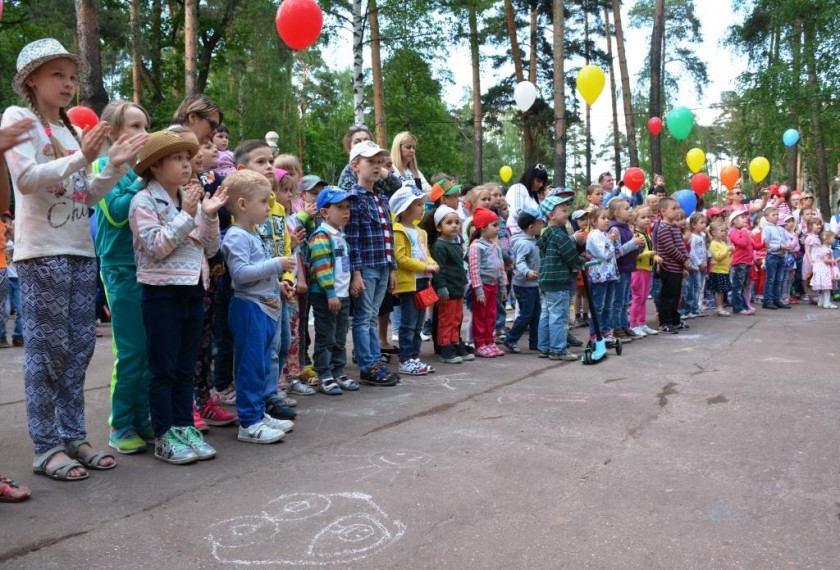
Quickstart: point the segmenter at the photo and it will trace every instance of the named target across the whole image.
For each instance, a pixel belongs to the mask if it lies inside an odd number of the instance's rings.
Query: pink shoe
[[[505,352],[498,348],[499,347],[494,345],[490,347],[492,348],[491,349],[497,357],[505,356]]]
[[[224,426],[229,425],[237,420],[237,416],[223,409],[215,402],[211,398],[198,413],[201,419],[209,426]],[[197,425],[195,429],[199,429]]]
[[[201,417],[194,403],[193,406],[193,415],[194,427],[200,432],[204,433],[210,430],[208,425]]]
[[[489,345],[479,346],[475,351],[475,355],[482,358],[491,358],[495,357],[495,353],[494,353]]]

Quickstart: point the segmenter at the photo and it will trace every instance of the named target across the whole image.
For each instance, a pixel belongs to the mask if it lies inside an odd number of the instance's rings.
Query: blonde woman
[[[417,165],[416,156],[417,139],[408,130],[397,134],[393,140],[391,150],[391,159],[393,163],[392,170],[397,176],[401,178],[404,184],[412,185],[426,193],[431,192],[431,187]]]

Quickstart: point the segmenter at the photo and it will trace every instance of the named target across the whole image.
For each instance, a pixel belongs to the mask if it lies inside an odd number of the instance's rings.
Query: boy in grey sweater
[[[538,350],[538,330],[541,311],[540,294],[538,280],[540,264],[540,255],[536,240],[543,228],[543,222],[538,212],[526,209],[518,217],[518,225],[523,231],[514,235],[511,240],[511,251],[514,258],[514,268],[512,282],[513,289],[519,308],[519,313],[502,345],[511,353],[520,353],[517,343],[527,328],[530,332],[529,337],[529,346],[532,351]]]

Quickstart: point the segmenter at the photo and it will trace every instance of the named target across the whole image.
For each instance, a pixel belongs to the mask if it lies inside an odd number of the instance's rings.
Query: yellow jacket
[[[291,256],[291,240],[286,222],[286,212],[284,207],[275,201],[273,195],[270,198],[270,213],[265,223],[257,228],[257,232],[266,244],[272,257],[287,257]],[[294,283],[294,276],[293,272],[286,272],[281,275],[281,281],[286,281],[290,283]]]
[[[398,267],[396,271],[396,285],[393,293],[396,294],[416,291],[416,280],[417,274],[426,272],[426,263],[412,257],[412,245],[403,225],[395,220],[393,224],[394,244],[394,254],[396,263]],[[427,233],[423,230],[416,227],[421,246],[425,250],[429,265],[435,262],[429,253],[427,245]]]
[[[711,270],[712,273],[725,274],[729,274],[731,265],[732,253],[728,250],[729,245],[723,242],[716,240],[712,240],[709,247],[709,251],[712,257]]]
[[[634,237],[640,237],[644,238],[645,242],[643,249],[637,257],[636,264],[636,270],[652,271],[654,261],[654,257],[652,239],[649,233],[636,230],[634,230]]]

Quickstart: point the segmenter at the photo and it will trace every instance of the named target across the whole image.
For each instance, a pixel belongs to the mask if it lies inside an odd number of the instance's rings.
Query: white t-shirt
[[[325,222],[324,227],[329,234],[333,242],[335,257],[334,277],[335,281],[334,288],[337,298],[348,298],[351,278],[349,250],[348,245],[342,232]]]
[[[525,186],[520,183],[516,183],[509,188],[505,196],[506,201],[509,207],[509,215],[507,221],[507,227],[511,236],[518,234],[522,232],[518,225],[518,219],[519,215],[524,209],[529,208],[539,211],[539,204],[528,192]]]
[[[124,164],[119,170],[109,163],[99,175],[91,177],[87,159],[80,151],[79,143],[64,125],[51,124],[52,134],[68,152],[67,156],[56,159],[49,139],[41,123],[30,110],[13,106],[4,111],[0,128],[5,128],[23,118],[35,119],[35,126],[26,134],[32,139],[5,152],[5,156],[15,192],[16,217],[14,261],[48,256],[67,255],[94,257],[94,246],[90,231],[88,211],[117,184],[129,168]]]

